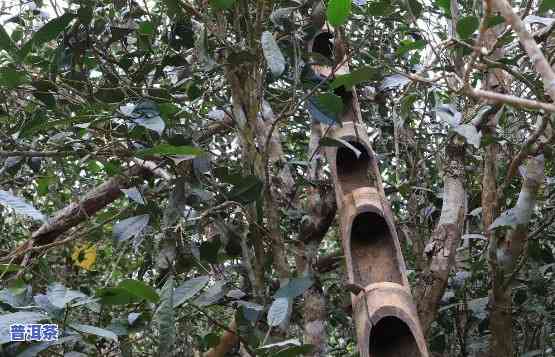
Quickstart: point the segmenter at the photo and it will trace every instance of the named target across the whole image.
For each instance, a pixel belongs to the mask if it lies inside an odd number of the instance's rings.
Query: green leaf
[[[174,292],[174,308],[180,306],[199,292],[205,287],[209,280],[209,276],[201,276],[194,278],[190,279],[185,282],[177,287]]]
[[[285,68],[285,59],[271,32],[267,31],[264,31],[261,36],[261,43],[264,56],[266,60],[268,66],[273,76],[277,78],[284,72]]]
[[[140,150],[136,152],[137,156],[143,157],[148,156],[172,155],[179,156],[200,156],[203,152],[201,149],[189,146],[175,146],[167,144],[160,144],[152,148]]]
[[[351,11],[351,0],[330,0],[328,3],[326,13],[326,17],[331,26],[337,27],[343,25],[348,19],[350,15]]]
[[[257,321],[261,314],[264,309],[265,308],[261,305],[255,303],[239,300],[241,301],[237,301],[237,304],[239,308],[239,310],[243,316],[243,317],[249,321]]]
[[[262,190],[263,184],[256,176],[252,175],[241,178],[243,179],[240,182],[234,186],[227,196],[228,196],[229,200],[236,201],[245,204],[255,201],[259,197]]]
[[[317,96],[313,96],[308,99],[308,103],[307,108],[313,120],[317,121],[317,122],[326,124],[327,125],[333,125],[340,122],[340,118],[337,114],[333,113],[329,113],[324,110],[320,105],[318,101]]]
[[[17,357],[33,357],[37,356],[40,352],[44,351],[52,346],[57,346],[61,345],[65,343],[78,341],[82,338],[76,334],[72,336],[68,336],[60,338],[57,340],[44,342],[36,344],[31,345],[16,356]],[[79,356],[72,356],[66,352],[63,357],[81,357]],[[87,355],[82,355],[85,357]]]
[[[125,241],[141,233],[148,224],[151,215],[145,214],[142,215],[131,217],[123,220],[114,225],[113,229],[113,233],[114,237],[117,241]]]
[[[343,111],[344,107],[341,97],[331,93],[327,93],[319,95],[309,98],[309,106],[308,108],[313,118],[320,122],[330,125],[341,121],[340,115]]]
[[[422,5],[418,0],[407,0],[407,3],[413,16],[418,19],[421,15],[423,10],[423,6]]]
[[[128,189],[121,189],[121,190],[129,199],[138,203],[142,205],[145,205],[144,197],[141,191],[136,187],[132,187]]]
[[[235,2],[235,0],[210,0],[211,5],[216,9],[219,10],[228,10],[232,8]]]
[[[169,17],[176,17],[180,14],[182,14],[182,9],[179,0],[163,0],[167,7],[167,13]]]
[[[507,210],[500,214],[489,227],[489,230],[493,230],[498,228],[510,226],[513,227],[527,222],[529,218],[529,214],[521,209],[518,209],[518,207],[514,207]]]
[[[332,93],[324,93],[326,94],[317,95],[315,99],[318,104],[319,109],[321,109],[325,112],[333,115],[337,117],[343,112],[344,108],[342,98]]]
[[[309,287],[313,285],[313,280],[309,277],[303,277],[301,278],[294,278],[289,281],[287,285],[283,286],[274,294],[274,298],[278,298],[285,297],[292,299],[303,294]]]
[[[218,263],[218,256],[219,250],[221,246],[221,241],[218,239],[214,239],[212,240],[203,242],[199,248],[200,258],[212,264]]]
[[[17,57],[18,53],[17,54],[18,50],[16,46],[8,34],[5,30],[3,26],[0,26],[0,49],[6,50],[12,57]]]
[[[479,28],[479,18],[475,16],[468,16],[461,18],[457,23],[457,31],[461,39],[466,39],[470,38],[475,31]]]
[[[421,40],[411,41],[413,40],[403,40],[399,42],[399,46],[396,50],[396,56],[400,56],[404,55],[409,52],[415,50],[423,49],[425,47],[426,43],[425,41]]]
[[[18,70],[14,67],[10,65],[11,66],[1,67],[0,70],[0,86],[7,87],[5,88],[12,89],[18,87],[18,86],[28,82],[26,72]]]
[[[224,287],[226,283],[225,281],[216,281],[216,283],[204,292],[196,299],[195,298],[194,304],[200,306],[206,306],[211,305],[217,303],[220,299],[224,297],[225,294]]]
[[[156,319],[158,323],[159,334],[158,355],[161,356],[170,355],[174,352],[175,334],[176,336],[175,323],[175,314],[173,301],[174,297],[174,280],[173,276],[170,276],[162,288],[161,295],[161,302],[156,313]]]
[[[86,6],[83,3],[79,9],[78,8],[77,15],[81,24],[86,25],[90,24],[92,20],[93,16],[93,8],[90,6]]]
[[[101,328],[94,326],[74,323],[70,323],[69,326],[77,331],[88,334],[92,334],[101,337],[112,340],[117,342],[118,340],[117,336],[114,332]]]
[[[28,42],[24,44],[20,51],[20,56],[24,57],[36,46],[40,46],[47,42],[55,39],[69,24],[75,17],[75,15],[70,13],[65,13],[65,14],[52,20],[40,28],[32,37]]]
[[[23,267],[19,265],[13,264],[0,264],[0,275],[5,275],[3,274],[10,273],[19,271],[24,268]]]
[[[315,346],[310,344],[305,344],[301,346],[290,346],[283,349],[279,351],[274,354],[272,354],[272,357],[293,357],[304,356],[306,355],[314,350]]]
[[[125,289],[134,295],[142,299],[144,299],[154,303],[158,302],[160,298],[155,289],[141,281],[137,280],[130,279],[126,279],[118,284],[118,288],[122,288]]]
[[[267,321],[270,326],[277,326],[287,321],[289,317],[291,312],[292,300],[286,297],[281,297],[274,300],[268,311]]]
[[[96,296],[100,298],[102,304],[107,305],[125,305],[136,302],[140,301],[137,296],[133,294],[129,291],[123,288],[117,288],[114,287],[110,288],[106,288],[100,289],[96,292]]]
[[[22,199],[13,195],[6,191],[0,190],[0,205],[3,205],[12,209],[18,214],[24,215],[40,221],[46,222],[46,217],[39,211],[30,204],[26,202]]]
[[[56,282],[51,284],[47,287],[47,291],[46,295],[51,304],[57,308],[65,308],[65,306],[73,300],[87,298],[87,295],[79,291],[67,289],[65,286],[58,282]]]
[[[550,10],[555,10],[555,0],[542,0],[542,1],[539,7],[539,13],[542,14]]]
[[[494,15],[496,16],[489,16],[486,20],[486,27],[489,28],[501,24],[505,22],[505,18],[503,16],[499,15]]]
[[[450,17],[451,15],[451,5],[450,7],[451,0],[436,0],[435,2],[437,6],[441,8],[444,12],[447,17]]]
[[[333,89],[343,86],[348,89],[360,83],[370,81],[375,81],[380,80],[383,76],[383,71],[381,68],[373,67],[366,66],[358,69],[348,74],[337,76],[332,82],[330,86]]]
[[[147,36],[151,36],[154,35],[155,31],[153,24],[149,21],[144,21],[139,24],[138,32],[143,35]]]

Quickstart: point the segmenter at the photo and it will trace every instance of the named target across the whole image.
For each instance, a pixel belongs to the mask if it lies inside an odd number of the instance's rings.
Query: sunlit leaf
[[[178,307],[187,301],[199,292],[205,287],[209,280],[209,276],[202,276],[190,279],[185,282],[177,287],[174,292],[174,307]]]
[[[0,25],[0,50],[2,49],[7,51],[7,52],[15,58],[18,54],[18,50],[16,46],[6,31],[3,26]]]
[[[130,279],[126,279],[118,284],[118,288],[122,288],[125,289],[134,295],[141,299],[144,299],[154,303],[158,302],[159,298],[160,298],[156,290],[147,284],[141,281],[137,280]]]
[[[216,303],[226,295],[224,289],[226,282],[224,281],[217,281],[216,283],[201,294],[198,298],[194,300],[194,305],[205,306],[211,305]]]
[[[457,133],[465,138],[467,142],[477,148],[479,148],[482,135],[481,132],[478,132],[475,126],[471,124],[462,124],[452,129]]]
[[[278,298],[285,297],[292,299],[303,294],[309,287],[313,285],[313,280],[309,277],[302,277],[300,278],[296,278],[290,279],[288,283],[284,286],[280,287],[276,293],[274,294],[274,298]]]
[[[284,72],[285,68],[285,59],[271,32],[266,31],[262,33],[261,40],[262,50],[268,66],[271,72],[274,77],[278,77]]]
[[[326,17],[331,26],[337,27],[343,25],[348,19],[350,15],[351,11],[351,0],[330,0],[327,5],[326,13]]]
[[[287,321],[290,315],[291,307],[291,299],[286,297],[281,297],[274,300],[268,311],[267,321],[269,326],[277,326]]]
[[[142,205],[146,204],[145,203],[144,199],[142,194],[137,187],[132,187],[128,189],[121,189],[122,192],[130,199]]]
[[[112,340],[117,342],[118,339],[116,334],[113,332],[105,329],[90,325],[72,323],[68,325],[75,330],[83,333],[96,335],[97,336]]]
[[[30,204],[18,197],[13,195],[6,191],[0,190],[0,204],[10,208],[14,210],[18,214],[24,215],[40,221],[46,222],[46,217],[39,211]]]
[[[150,217],[151,216],[147,214],[131,217],[123,220],[114,225],[113,229],[113,233],[114,237],[117,241],[125,241],[140,234],[143,230],[148,224]]]
[[[342,75],[337,76],[332,82],[330,86],[334,89],[339,87],[344,86],[348,89],[361,83],[371,81],[375,81],[380,80],[383,76],[383,70],[380,68],[367,66],[355,70],[350,73]]]

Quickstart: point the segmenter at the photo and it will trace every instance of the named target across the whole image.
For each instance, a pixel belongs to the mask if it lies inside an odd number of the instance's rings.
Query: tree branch
[[[509,2],[505,0],[491,0],[495,8],[499,11],[506,21],[518,35],[521,43],[531,60],[534,67],[542,78],[544,84],[544,88],[552,99],[555,100],[555,74],[530,32],[526,28],[520,17],[514,12]]]
[[[548,112],[555,112],[555,105],[551,103],[547,103],[534,100],[527,99],[506,94],[479,89],[471,88],[465,89],[465,93],[469,95],[477,98],[489,100],[492,103],[506,103],[514,105],[518,107],[533,109],[539,109],[544,110]]]
[[[74,151],[0,151],[0,158],[11,157],[50,157],[67,156],[78,155],[78,153]]]
[[[39,229],[32,234],[32,238],[34,246],[41,245],[50,244],[62,233],[84,221],[114,201],[122,195],[121,189],[128,188],[131,184],[134,177],[147,175],[150,171],[145,170],[141,165],[136,165],[125,171],[122,175],[115,176],[87,193],[78,202],[74,202],[56,213],[52,219],[47,223],[43,224]]]

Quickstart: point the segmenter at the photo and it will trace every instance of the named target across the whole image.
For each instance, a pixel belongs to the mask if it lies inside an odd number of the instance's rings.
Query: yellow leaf
[[[76,246],[72,254],[72,259],[76,265],[84,269],[90,270],[93,264],[95,263],[97,254],[95,246],[89,246],[83,245],[85,246]]]

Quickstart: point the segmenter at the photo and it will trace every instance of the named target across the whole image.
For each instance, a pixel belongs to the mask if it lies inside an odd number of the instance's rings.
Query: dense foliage
[[[355,86],[363,118],[378,157],[387,196],[394,213],[414,296],[427,287],[424,277],[435,250],[430,239],[444,222],[450,147],[455,142],[464,152],[464,214],[446,285],[442,289],[427,336],[430,352],[438,356],[497,356],[492,311],[505,311],[515,356],[546,356],[555,354],[555,184],[552,89],[503,14],[489,1],[293,0],[289,1],[207,0],[122,1],[88,0],[66,1],[2,1],[0,44],[0,356],[141,356],[164,355],[195,356],[251,355],[270,356],[358,356],[337,220],[329,221],[319,239],[309,239],[311,223],[334,211],[334,192],[320,147],[345,144],[321,137],[311,146],[315,125],[337,125],[342,103],[337,88]],[[555,60],[553,0],[514,0],[513,7],[551,65]],[[61,339],[56,343],[9,342],[10,323],[51,322],[59,325]],[[526,207],[521,192],[537,167],[526,163],[538,161],[542,167],[540,188]],[[308,46],[322,27],[334,26],[335,40],[311,57]],[[311,68],[315,65],[332,66],[345,60],[350,66],[351,74],[320,79]],[[327,334],[315,345],[305,324],[316,308]],[[511,256],[512,231],[525,236],[519,256]],[[234,330],[240,338],[221,354],[218,349]],[[503,307],[492,294],[508,290],[509,304]],[[510,268],[499,276],[496,269],[506,263]]]

